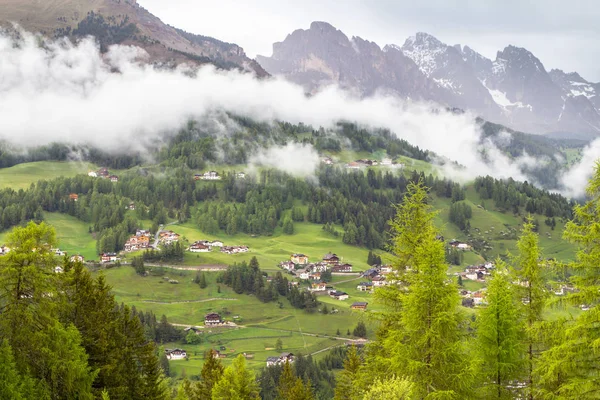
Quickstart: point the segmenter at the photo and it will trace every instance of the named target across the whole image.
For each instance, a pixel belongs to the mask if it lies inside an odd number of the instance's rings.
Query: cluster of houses
[[[201,240],[193,243],[188,247],[188,251],[196,253],[204,252],[208,252],[212,251],[213,247],[220,248],[221,253],[231,254],[235,254],[248,252],[249,250],[248,246],[240,245],[242,246],[225,246],[223,242],[218,240],[212,241],[205,240]]]
[[[266,363],[267,367],[279,365],[283,365],[286,363],[292,363],[296,360],[293,353],[283,352],[285,353],[282,353],[278,356],[272,357],[268,357],[266,361]]]
[[[357,290],[361,291],[372,292],[377,287],[385,286],[391,284],[393,281],[388,280],[386,275],[392,272],[392,267],[389,265],[383,265],[379,266],[375,266],[363,272],[361,276],[368,280],[361,282],[357,285]]]
[[[367,159],[362,159],[351,162],[346,164],[346,169],[358,169],[375,166],[380,165],[386,167],[402,167],[402,164],[395,163],[389,158],[384,158],[379,162],[375,160]]]
[[[454,239],[449,242],[449,244],[450,246],[456,249],[464,251],[468,251],[472,249],[472,247],[468,244]]]
[[[180,239],[180,235],[170,230],[166,230],[168,231],[161,231],[159,235],[159,243],[163,245],[169,245],[179,241]]]
[[[119,180],[118,176],[114,175],[111,175],[108,169],[104,167],[96,171],[90,171],[88,172],[88,176],[92,177],[97,178],[109,179],[110,181],[115,183]]]
[[[124,245],[124,252],[131,252],[150,248],[150,243],[152,236],[150,232],[145,230],[137,230],[135,235],[131,236]]]
[[[64,251],[58,248],[53,248],[49,250],[56,256],[63,257],[69,255]],[[75,255],[74,255],[69,258],[70,262],[76,263],[77,262],[84,262],[84,259],[85,260],[83,256],[79,254]],[[8,254],[11,250],[10,248],[4,245],[0,246],[0,256],[3,256]]]
[[[347,263],[342,263],[340,258],[335,254],[329,253],[325,255],[321,261],[314,263],[309,263],[308,256],[298,253],[296,254],[292,254],[289,261],[281,262],[279,266],[283,269],[295,275],[302,280],[320,281],[322,272],[330,271],[333,273],[347,273],[352,272],[352,265]]]
[[[213,247],[218,247],[220,248],[224,246],[223,242],[217,240],[217,241],[200,240],[193,243],[188,247],[188,251],[196,253],[201,252],[211,252]]]
[[[479,265],[474,265],[466,267],[465,271],[456,274],[463,279],[466,279],[475,281],[484,282],[491,273],[494,268],[494,263],[489,262]]]

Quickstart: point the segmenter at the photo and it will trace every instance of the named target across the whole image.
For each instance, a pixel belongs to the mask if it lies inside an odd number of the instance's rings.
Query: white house
[[[211,251],[211,247],[201,243],[196,242],[196,243],[193,244],[189,246],[188,251],[195,253],[205,252],[209,252]]]
[[[172,350],[166,349],[165,352],[168,360],[176,360],[185,359],[187,355],[186,351],[181,349],[174,349]]]
[[[98,175],[96,171],[89,171],[88,174],[88,176],[96,178],[97,176],[98,178]]]
[[[203,174],[200,179],[205,180],[221,180],[221,176],[219,176],[218,172],[214,171],[208,171]]]
[[[312,273],[308,270],[303,270],[298,272],[298,277],[303,280],[308,280],[311,274]]]
[[[223,247],[224,245],[225,244],[221,241],[216,240],[211,242],[205,243],[208,245],[212,247]]]
[[[465,250],[470,250],[471,246],[465,243],[459,243],[456,247],[460,250],[467,251]]]

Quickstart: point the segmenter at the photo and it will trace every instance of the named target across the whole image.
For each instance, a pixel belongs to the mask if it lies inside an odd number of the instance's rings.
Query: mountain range
[[[576,73],[565,73],[559,70],[547,71],[541,61],[528,50],[510,45],[498,52],[495,60],[488,59],[467,46],[446,44],[426,33],[419,33],[407,39],[402,46],[391,44],[381,47],[375,43],[358,37],[349,38],[341,31],[326,22],[313,22],[308,30],[299,29],[290,34],[281,42],[274,43],[272,57],[258,56],[257,60],[270,74],[280,76],[303,86],[308,92],[313,93],[326,86],[334,83],[366,97],[377,92],[393,93],[407,99],[432,101],[445,105],[471,111],[488,120],[507,125],[515,129],[536,133],[566,134],[570,137],[588,138],[600,135],[600,83],[588,82]]]
[[[521,131],[570,138],[589,139],[600,135],[600,84],[587,81],[576,72],[566,73],[560,70],[547,71],[541,61],[526,49],[510,46],[497,53],[495,61],[488,59],[466,45],[448,45],[426,33],[419,33],[407,39],[402,46],[391,44],[381,47],[374,42],[357,37],[350,38],[327,22],[313,22],[308,29],[295,30],[281,42],[273,43],[273,54],[269,57],[259,56],[251,60],[240,46],[210,37],[189,33],[168,25],[132,0],[0,0],[0,24],[9,27],[16,23],[26,30],[41,33],[49,37],[70,37],[74,39],[94,35],[103,50],[113,44],[136,45],[146,50],[154,64],[170,66],[182,63],[213,64],[220,68],[250,71],[260,77],[279,76],[303,86],[308,93],[315,93],[327,85],[336,84],[361,96],[370,96],[377,93],[392,94],[406,99],[435,102],[444,106],[470,111],[482,118]]]

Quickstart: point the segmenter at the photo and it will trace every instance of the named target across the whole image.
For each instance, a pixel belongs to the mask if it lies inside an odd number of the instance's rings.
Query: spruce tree
[[[522,342],[523,330],[520,309],[510,275],[502,261],[498,260],[496,264],[496,269],[487,287],[486,298],[488,305],[482,309],[477,324],[478,349],[481,359],[481,373],[483,380],[483,386],[481,390],[485,391],[485,398],[498,398],[496,399],[513,398],[516,394],[511,391],[510,382],[521,377],[524,358],[524,347]]]

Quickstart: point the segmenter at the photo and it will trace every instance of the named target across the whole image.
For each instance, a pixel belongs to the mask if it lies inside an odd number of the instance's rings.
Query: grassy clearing
[[[87,260],[98,259],[96,251],[96,241],[92,235],[88,232],[89,226],[85,223],[71,216],[57,213],[45,213],[44,217],[46,222],[54,227],[57,233],[58,244],[60,249],[67,252],[69,255],[82,254]]]
[[[229,236],[225,234],[209,235],[202,232],[192,223],[187,223],[182,225],[170,225],[170,229],[180,234],[189,241],[194,241],[203,239],[212,240],[221,240],[227,245],[247,245],[251,249],[248,253],[229,255],[221,253],[215,250],[209,253],[186,253],[185,265],[216,264],[231,264],[235,262],[249,261],[253,256],[257,257],[262,269],[269,271],[273,271],[278,269],[277,265],[282,261],[288,260],[291,254],[300,252],[308,255],[310,261],[319,261],[326,253],[331,252],[338,254],[344,261],[352,264],[354,269],[358,271],[369,269],[366,263],[368,253],[367,249],[347,245],[342,243],[341,236],[335,237],[323,231],[321,225],[309,223],[294,223],[295,234],[291,235],[285,235],[278,228],[273,236],[253,236],[245,234],[240,234]]]
[[[91,169],[96,169],[97,167],[90,163],[82,162],[49,162],[37,162],[20,164],[9,168],[0,169],[0,189],[7,188],[11,188],[16,190],[21,189],[27,189],[31,184],[41,180],[49,180],[61,176],[68,177],[72,177],[79,174],[86,174]]]

